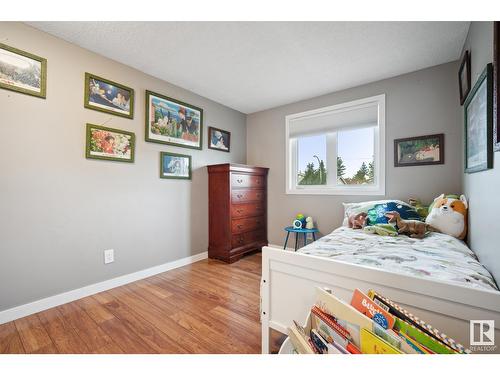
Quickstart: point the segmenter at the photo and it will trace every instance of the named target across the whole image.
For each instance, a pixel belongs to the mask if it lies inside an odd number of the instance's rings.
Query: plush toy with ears
[[[451,197],[447,197],[443,194],[434,199],[434,202],[430,211],[426,219],[426,223],[430,225],[434,228],[443,233],[450,235],[459,239],[465,239],[467,232],[467,217],[468,205],[466,197],[462,194],[458,199]]]

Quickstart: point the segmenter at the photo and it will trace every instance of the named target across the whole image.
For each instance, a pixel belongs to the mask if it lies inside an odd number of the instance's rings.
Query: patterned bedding
[[[395,237],[383,236],[367,233],[362,230],[356,230],[345,227],[340,227],[328,235],[302,248],[297,252],[316,256],[329,257],[333,259],[418,277],[440,280],[469,287],[493,290],[498,290],[494,280],[490,273],[479,263],[475,255],[463,242],[448,235],[437,233],[431,233],[423,239],[415,239],[402,235]]]

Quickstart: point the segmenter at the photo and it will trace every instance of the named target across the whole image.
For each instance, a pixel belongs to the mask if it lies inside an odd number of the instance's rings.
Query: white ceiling
[[[429,67],[458,59],[469,28],[469,22],[31,22],[30,25],[161,79],[165,80],[242,112],[250,113]]]

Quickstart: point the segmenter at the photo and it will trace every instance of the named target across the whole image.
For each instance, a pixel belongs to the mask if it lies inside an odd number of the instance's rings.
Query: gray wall
[[[205,165],[226,162],[244,163],[246,158],[245,115],[180,88],[21,24],[0,22],[0,37],[2,42],[44,57],[48,59],[47,100],[0,89],[0,311],[18,305],[62,292],[206,251],[208,244],[208,181]],[[201,151],[144,142],[144,89],[150,89],[204,108],[204,143]],[[111,79],[134,88],[136,93],[135,118],[130,120],[83,108],[84,75],[86,71]],[[84,159],[85,123],[101,124],[111,118],[105,125],[136,132],[136,160],[134,164]],[[192,154],[194,168],[192,181],[159,179],[159,151],[168,151]],[[230,154],[206,149],[207,127],[211,125],[232,131],[232,150]],[[103,249],[115,248],[115,263],[103,265]]]
[[[496,199],[500,185],[500,152],[495,152],[494,157],[494,169],[471,174],[463,174],[464,191],[470,202],[469,219],[469,245],[476,253],[482,263],[486,266],[496,279],[497,283],[500,282],[500,252],[498,238],[500,231],[500,221],[498,217],[498,203]],[[493,61],[493,22],[472,22],[469,31],[464,47],[471,52],[471,80],[473,86],[488,63]],[[461,106],[460,115],[463,116],[463,110]]]
[[[389,79],[252,114],[247,117],[247,163],[269,167],[269,192],[268,196],[269,216],[269,239],[271,243],[282,244],[284,239],[283,227],[290,225],[295,214],[299,212],[313,216],[322,234],[328,233],[341,224],[343,212],[342,202],[351,202],[384,198],[380,196],[285,195],[285,115],[331,105],[384,93],[386,94],[386,197],[406,200],[410,197],[414,196],[428,202],[441,193],[461,192],[462,183],[462,161],[459,151],[462,147],[461,138],[462,131],[460,114],[457,110],[458,104],[457,61]],[[445,165],[394,168],[393,156],[393,139],[445,132]]]

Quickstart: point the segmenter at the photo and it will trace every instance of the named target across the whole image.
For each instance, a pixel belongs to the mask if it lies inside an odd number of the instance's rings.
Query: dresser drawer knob
[[[238,198],[242,198],[244,196],[241,194],[237,194],[237,195]]]
[[[241,224],[237,224],[238,229],[242,229],[243,227],[243,225]]]
[[[236,212],[240,214],[244,211],[241,209],[237,209]]]
[[[261,194],[256,194],[256,198],[260,199],[261,198]]]
[[[238,178],[237,181],[240,185],[243,181],[241,178]]]

